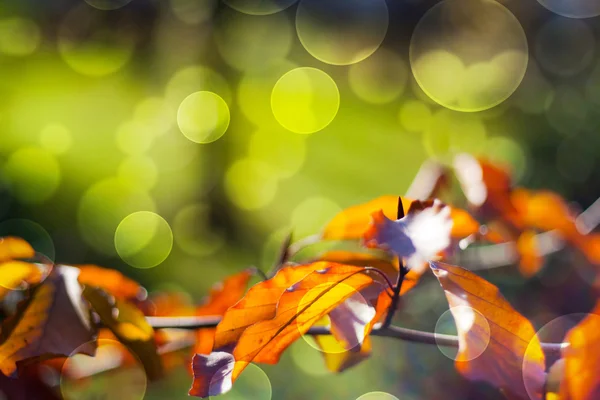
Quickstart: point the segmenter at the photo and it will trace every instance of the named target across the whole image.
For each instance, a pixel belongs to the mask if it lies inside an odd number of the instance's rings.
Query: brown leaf
[[[157,352],[157,347],[154,338],[154,330],[148,323],[143,313],[134,305],[124,300],[116,299],[113,304],[107,294],[101,290],[90,286],[86,286],[83,293],[85,297],[90,303],[93,309],[99,316],[103,324],[115,335],[117,339],[131,350],[138,358],[144,367],[147,375],[150,380],[156,380],[163,376],[163,366],[160,357]]]
[[[373,221],[370,227],[364,234],[365,246],[382,248],[391,251],[397,256],[405,260],[407,267],[418,272],[424,271],[428,260],[436,258],[439,253],[449,248],[451,244],[450,234],[453,222],[450,218],[450,208],[437,201],[428,203],[415,202],[404,218],[394,221],[390,220],[380,211],[372,215]]]
[[[317,322],[349,297],[373,283],[372,279],[363,273],[365,268],[335,264],[329,264],[325,268],[313,271],[298,282],[287,288],[279,299],[275,316],[271,319],[258,322],[244,330],[232,350],[214,352],[209,355],[196,355],[193,360],[194,384],[189,394],[201,397],[221,393],[228,390],[249,362],[277,363],[282,352]],[[217,366],[220,371],[214,373]]]
[[[600,369],[600,303],[599,301],[593,311],[576,326],[567,333],[565,340],[570,345],[563,350],[564,368],[564,376],[560,388],[561,400],[594,400],[600,398],[600,376],[598,372]]]
[[[469,271],[459,267],[437,262],[430,262],[431,268],[445,292],[457,327],[459,338],[459,351],[456,361],[456,368],[466,377],[472,380],[482,380],[526,399],[541,399],[543,393],[545,362],[544,354],[534,329],[529,321],[511,307],[499,292],[497,287]],[[525,387],[524,380],[526,381],[529,394]]]
[[[76,349],[81,353],[93,355],[95,351],[94,332],[90,319],[89,309],[81,297],[81,288],[77,280],[78,269],[62,266],[55,269],[43,283],[35,288],[27,301],[20,304],[16,314],[3,322],[0,337],[0,371],[8,376],[14,374],[17,369],[17,363],[34,360],[47,359],[59,356],[70,356]]]
[[[99,288],[116,297],[126,299],[143,299],[146,295],[146,290],[133,280],[128,278],[118,271],[101,267],[94,265],[76,265],[80,269],[79,282],[83,285]]]

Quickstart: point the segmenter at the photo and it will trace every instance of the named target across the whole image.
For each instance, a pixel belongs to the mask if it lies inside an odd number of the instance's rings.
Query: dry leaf
[[[127,299],[142,299],[146,297],[147,291],[133,280],[128,278],[118,271],[110,269],[99,267],[95,265],[78,265],[74,267],[80,268],[79,282],[84,285],[99,288],[118,298]]]
[[[463,268],[442,263],[430,262],[431,268],[445,292],[455,320],[459,337],[459,351],[456,361],[456,368],[466,377],[472,380],[485,381],[499,388],[506,390],[526,399],[542,399],[545,374],[545,357],[535,331],[529,321],[511,307],[494,285]],[[525,378],[529,394],[525,387]]]
[[[7,376],[14,374],[17,369],[17,363],[26,361],[47,359],[59,356],[70,356],[76,349],[83,354],[93,355],[95,351],[94,332],[91,323],[89,310],[82,298],[81,287],[77,281],[78,269],[62,266],[55,269],[45,281],[34,289],[29,299],[19,305],[17,313],[3,322],[0,337],[0,370]]]

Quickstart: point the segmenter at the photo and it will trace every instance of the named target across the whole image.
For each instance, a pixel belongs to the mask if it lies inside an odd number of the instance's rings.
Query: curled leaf
[[[8,261],[0,264],[0,301],[11,290],[18,288],[23,283],[32,285],[41,282],[44,275],[42,268],[35,264],[18,261]]]
[[[434,259],[440,252],[449,248],[451,243],[450,234],[452,227],[452,221],[450,217],[450,208],[437,201],[426,204],[416,202],[404,218],[394,221],[390,220],[381,212],[373,214],[373,222],[369,229],[365,232],[364,237],[365,244],[369,247],[376,247],[388,249],[401,258],[406,260],[406,265],[411,269],[421,272],[425,270],[427,260]]]
[[[0,262],[3,262],[11,260],[32,258],[35,256],[35,252],[33,248],[29,243],[24,240],[20,238],[14,237],[2,237],[0,240]]]
[[[0,371],[7,376],[14,374],[17,369],[17,364],[34,360],[43,360],[61,356],[70,356],[76,349],[84,354],[93,355],[96,348],[94,340],[95,333],[91,323],[89,310],[82,298],[81,287],[77,281],[78,269],[62,266],[55,269],[45,281],[34,289],[29,299],[20,304],[15,315],[3,321],[0,337]]]
[[[545,359],[540,343],[530,322],[515,310],[510,305],[499,292],[497,287],[469,271],[459,267],[437,262],[431,262],[430,266],[445,292],[455,320],[459,337],[459,351],[455,366],[461,374],[470,379],[484,381],[526,399],[542,399],[545,374]]]

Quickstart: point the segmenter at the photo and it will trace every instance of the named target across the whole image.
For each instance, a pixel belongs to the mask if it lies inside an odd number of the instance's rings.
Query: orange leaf
[[[194,384],[189,394],[202,397],[223,393],[230,389],[231,385],[247,365],[251,362],[276,363],[284,350],[318,321],[355,293],[370,285],[374,281],[368,276],[362,273],[365,268],[335,264],[330,264],[324,268],[314,271],[284,291],[277,304],[276,314],[273,319],[259,322],[245,329],[231,353],[226,351],[216,351],[207,356],[203,355],[195,355],[193,360]]]
[[[597,374],[600,369],[600,303],[599,301],[593,311],[576,326],[567,333],[565,340],[570,345],[562,351],[565,362],[564,368],[565,372],[560,388],[561,400],[594,400],[600,398],[600,376]]]
[[[144,298],[146,295],[146,290],[137,283],[116,270],[108,269],[93,265],[81,265],[77,266],[80,270],[79,281],[81,284],[102,289],[114,296],[118,298],[130,299],[137,298]]]
[[[381,211],[385,217],[391,220],[398,220],[398,203],[400,198],[405,214],[409,211],[415,202],[414,200],[404,197],[394,196],[389,195],[380,197],[365,203],[347,208],[333,218],[325,227],[322,236],[324,239],[335,240],[341,240],[360,239],[369,228],[372,214]],[[479,225],[475,219],[466,211],[459,209],[451,208],[451,217],[453,221],[451,233],[452,238],[457,239],[461,239],[471,235],[477,233]]]
[[[21,259],[32,258],[35,256],[35,252],[31,245],[23,239],[15,237],[2,237],[0,240],[0,262],[17,259]]]
[[[0,264],[0,300],[2,300],[9,291],[18,288],[23,283],[30,284],[35,284],[40,283],[44,275],[41,268],[34,264],[20,261],[8,261]]]
[[[249,281],[252,275],[251,271],[248,270],[234,275],[225,279],[223,283],[219,283],[212,288],[208,297],[204,305],[199,306],[196,311],[196,315],[201,316],[205,316],[209,315],[218,316],[224,315],[228,308],[232,306],[240,300],[245,292]],[[197,330],[196,337],[196,342],[192,353],[205,354],[209,354],[213,348],[216,329],[211,328]]]
[[[485,381],[524,398],[541,399],[543,391],[545,363],[544,354],[534,329],[529,321],[511,307],[499,292],[497,287],[467,270],[446,264],[431,262],[431,268],[445,291],[457,328],[459,337],[459,352],[456,361],[456,366],[460,373],[469,379]],[[529,394],[524,385],[524,379],[527,383]]]
[[[68,356],[76,349],[84,354],[93,355],[95,351],[94,332],[92,328],[89,311],[81,296],[81,288],[77,281],[78,269],[62,266],[55,269],[43,283],[34,289],[30,299],[26,302],[20,304],[17,313],[3,322],[0,338],[0,371],[6,375],[14,374],[17,369],[17,363],[36,359],[40,360],[52,358],[59,356]]]
[[[259,283],[250,288],[242,299],[226,311],[216,330],[214,342],[214,350],[235,344],[246,328],[258,322],[274,318],[276,311],[277,302],[286,289],[312,272],[316,270],[327,268],[330,264],[326,262],[317,262],[312,264],[289,267],[285,267],[279,270],[273,278]]]
[[[522,275],[526,277],[530,277],[536,274],[540,270],[543,265],[543,257],[539,254],[538,247],[538,240],[535,232],[529,230],[522,233],[519,237],[516,243],[516,248],[520,258],[519,263],[519,269]]]

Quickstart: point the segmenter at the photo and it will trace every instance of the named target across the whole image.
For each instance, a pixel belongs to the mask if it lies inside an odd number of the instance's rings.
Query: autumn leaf
[[[26,259],[35,257],[35,252],[33,248],[29,243],[24,240],[20,238],[14,237],[2,237],[0,240],[0,262],[2,262],[19,259]]]
[[[81,288],[77,281],[78,269],[62,266],[55,269],[45,281],[34,289],[29,299],[19,305],[16,314],[4,321],[0,335],[0,371],[8,376],[16,372],[18,363],[35,360],[41,360],[61,356],[69,356],[76,350],[81,353],[93,355],[96,347],[94,339],[94,334],[87,305],[82,301]]]
[[[86,286],[83,293],[85,297],[90,303],[93,309],[99,316],[103,324],[115,335],[117,339],[131,350],[138,358],[144,367],[147,375],[150,380],[155,380],[162,377],[164,371],[160,357],[157,352],[157,348],[154,338],[154,330],[148,323],[143,313],[134,305],[124,300],[116,299],[113,304],[106,293],[99,289],[94,288],[90,286]]]
[[[246,328],[258,322],[273,318],[276,313],[277,302],[286,289],[302,279],[315,270],[324,269],[332,264],[325,262],[317,262],[311,264],[285,267],[279,270],[273,278],[259,283],[251,287],[242,299],[226,311],[216,329],[214,341],[214,349],[226,348],[236,343]]]
[[[544,354],[534,329],[529,321],[511,307],[499,292],[497,287],[469,271],[459,267],[437,262],[431,262],[430,266],[445,292],[459,334],[459,349],[456,361],[456,367],[460,373],[471,380],[484,381],[526,399],[541,399],[543,393],[545,362]]]
[[[427,261],[436,257],[440,252],[449,248],[451,244],[450,233],[452,225],[449,208],[437,200],[426,205],[419,202],[415,202],[405,217],[395,221],[390,220],[380,211],[373,214],[373,221],[369,228],[364,235],[364,241],[366,246],[386,249],[391,251],[400,258],[404,259],[408,268],[420,272],[425,270]]]
[[[371,352],[371,341],[369,335],[377,322],[381,321],[390,311],[391,301],[391,294],[376,285],[371,285],[365,289],[354,294],[331,312],[329,316],[331,331],[332,335],[317,335],[313,338],[321,350],[325,359],[326,368],[334,372],[341,372],[359,363],[369,357]]]
[[[398,220],[399,202],[401,200],[403,211],[409,210],[416,201],[405,197],[393,196],[382,196],[366,203],[350,207],[344,210],[338,214],[327,224],[322,233],[322,238],[329,240],[342,240],[361,239],[369,228],[372,214],[380,212],[387,218],[391,220]],[[450,217],[453,222],[451,229],[451,235],[453,239],[461,239],[477,233],[479,229],[479,225],[475,219],[467,212],[463,210],[449,207]]]
[[[530,227],[545,231],[551,231],[555,230],[569,243],[580,250],[587,257],[589,261],[596,264],[600,264],[600,235],[596,234],[584,235],[580,233],[575,224],[575,217],[562,197],[555,193],[548,191],[531,191],[524,189],[517,189],[511,193],[511,200],[523,219],[525,224]]]
[[[252,275],[251,270],[247,270],[227,278],[223,282],[213,286],[205,303],[197,308],[195,314],[198,316],[222,316],[227,310],[241,299],[245,292],[249,281]],[[196,336],[196,342],[192,353],[203,354],[209,354],[213,348],[216,329],[211,328],[197,330]]]
[[[37,265],[32,263],[28,263],[21,261],[6,261],[0,265],[0,301],[4,298],[8,292],[17,288],[24,283],[31,285],[39,283],[43,278],[46,271]]]
[[[598,302],[593,311],[576,326],[567,333],[565,340],[570,345],[564,349],[562,354],[564,362],[564,375],[560,387],[560,396],[561,400],[592,400],[600,398],[600,376],[598,372],[600,368],[600,302]]]
[[[364,268],[337,264],[329,264],[325,268],[313,271],[298,282],[284,290],[277,304],[276,314],[272,319],[258,322],[245,329],[232,349],[214,352],[209,355],[195,355],[193,360],[194,382],[189,394],[201,397],[222,393],[228,390],[239,375],[250,362],[277,363],[282,352],[318,321],[355,293],[373,283],[372,279],[364,273]]]
[[[79,282],[84,285],[102,289],[108,293],[118,298],[127,299],[144,299],[147,294],[146,290],[136,282],[115,270],[104,268],[94,265],[75,265],[80,271],[79,278]]]
[[[537,236],[535,232],[530,230],[527,230],[520,235],[516,243],[516,249],[519,256],[519,270],[524,277],[530,277],[536,274],[540,270],[543,265],[544,258],[539,251],[539,246]]]

